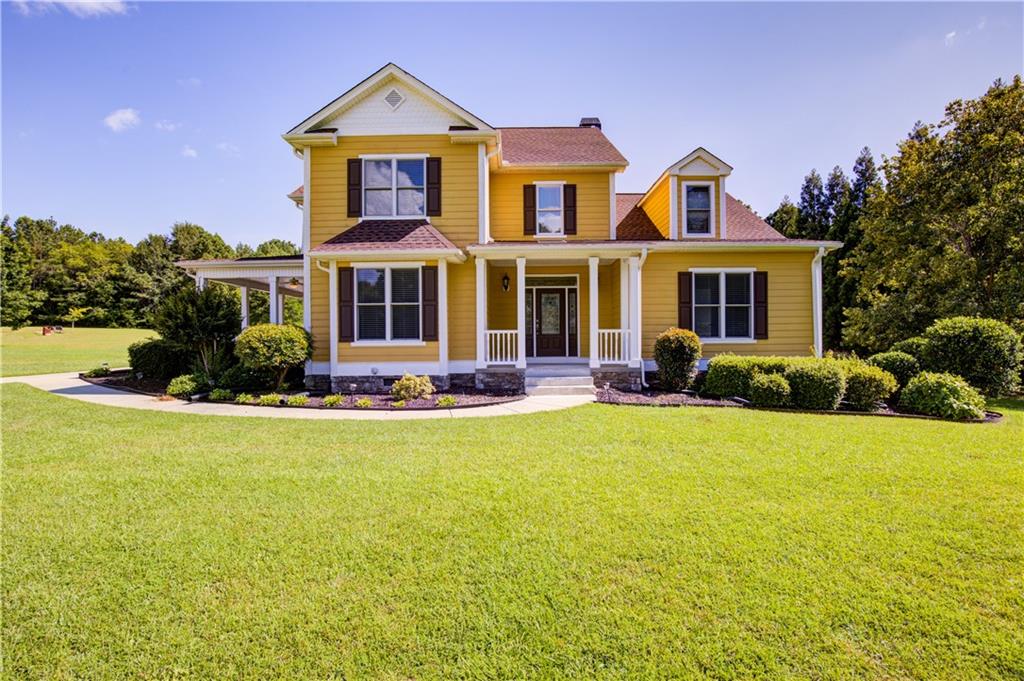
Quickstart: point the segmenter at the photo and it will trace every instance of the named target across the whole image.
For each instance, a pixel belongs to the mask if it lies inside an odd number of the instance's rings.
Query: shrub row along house
[[[616,193],[616,178],[628,162],[603,133],[598,118],[583,118],[576,127],[494,127],[390,63],[283,135],[303,162],[304,183],[288,196],[303,210],[301,257],[180,262],[201,285],[214,280],[242,287],[243,308],[248,288],[271,291],[271,320],[280,322],[283,296],[302,296],[305,326],[314,338],[314,354],[306,369],[310,388],[371,390],[406,372],[430,375],[438,386],[474,384],[478,387],[521,391],[549,373],[636,390],[653,367],[653,339],[669,326],[694,329],[709,354],[803,355],[821,352],[822,258],[840,243],[786,239],[725,191],[732,167],[700,146],[667,167],[644,194]]]

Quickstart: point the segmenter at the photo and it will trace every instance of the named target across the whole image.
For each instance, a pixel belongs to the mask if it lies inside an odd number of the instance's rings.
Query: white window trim
[[[422,292],[422,263],[368,263],[353,266],[354,303],[353,307],[355,339],[350,345],[357,346],[392,346],[396,345],[415,346],[421,346],[426,344],[422,337],[422,321],[423,307]],[[418,339],[392,339],[392,308],[391,273],[393,269],[415,269],[418,273],[417,281],[418,293]],[[361,339],[359,324],[359,308],[361,304],[368,305],[384,305],[385,311],[385,338]],[[358,274],[360,270],[384,270],[385,293],[383,303],[360,303],[359,297]],[[412,303],[398,303],[398,305],[412,306]]]
[[[717,198],[714,181],[690,181],[684,180],[681,182],[680,201],[682,210],[681,211],[681,235],[690,238],[716,238],[717,224]],[[708,187],[710,204],[709,225],[710,229],[708,233],[690,233],[688,229],[687,209],[687,188],[691,186],[696,187]]]
[[[567,182],[563,180],[561,181],[535,181],[535,201],[536,205],[535,216],[535,232],[534,236],[539,239],[552,238],[565,238],[565,215],[564,186]],[[559,207],[557,210],[562,214],[562,221],[561,230],[556,233],[547,232],[543,233],[540,232],[540,220],[541,212],[539,194],[539,187],[550,187],[555,186],[559,188]],[[547,209],[547,213],[557,209]]]
[[[362,172],[363,184],[361,188],[362,220],[426,219],[427,208],[426,201],[427,194],[426,159],[430,156],[427,154],[364,154],[359,156],[363,164]],[[398,214],[398,194],[399,188],[397,184],[397,162],[403,160],[421,160],[423,165],[423,210],[422,214],[402,215]],[[365,215],[367,204],[366,197],[367,191],[379,190],[384,188],[369,188],[366,184],[365,161],[382,161],[388,159],[391,163],[392,215]],[[418,187],[404,187],[400,189],[415,189]]]
[[[719,328],[720,334],[725,332],[726,324],[726,274],[747,274],[749,278],[749,306],[748,321],[749,336],[728,337],[720,335],[716,337],[706,337],[698,336],[702,344],[753,344],[757,342],[754,336],[754,290],[753,273],[757,271],[756,268],[746,267],[737,267],[733,268],[692,268],[688,270],[692,274],[719,274],[719,299],[717,305],[719,309]],[[696,288],[694,284],[691,296],[691,317],[693,321],[693,326],[696,327],[696,310],[698,306],[696,302]],[[709,305],[701,305],[701,307],[713,307]]]

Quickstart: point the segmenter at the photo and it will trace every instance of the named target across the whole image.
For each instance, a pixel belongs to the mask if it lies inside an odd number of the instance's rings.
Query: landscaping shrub
[[[256,403],[261,406],[276,406],[280,404],[282,399],[281,395],[274,393],[268,393],[257,398]]]
[[[414,400],[428,397],[434,393],[435,389],[428,376],[424,375],[419,377],[406,373],[399,379],[394,382],[391,388],[391,395],[398,401]]]
[[[200,392],[208,387],[208,382],[203,374],[186,374],[176,377],[169,382],[166,390],[167,394],[180,398],[188,397]]]
[[[275,374],[271,371],[250,368],[242,364],[238,363],[223,372],[215,383],[219,386],[238,392],[261,392],[274,387]]]
[[[246,393],[241,393],[236,396],[235,401],[236,404],[251,404],[255,402],[256,398],[252,394]]]
[[[299,407],[308,405],[309,401],[309,397],[306,395],[293,395],[287,398],[287,405],[294,407]]]
[[[954,317],[937,321],[925,331],[924,337],[927,341],[924,364],[928,370],[959,375],[984,394],[998,395],[1008,393],[1016,386],[1022,355],[1021,336],[1006,324],[997,320],[966,317]]]
[[[703,386],[703,393],[720,397],[741,397],[750,400],[750,383],[756,373],[775,374],[784,373],[789,365],[801,358],[791,358],[770,356],[760,357],[745,357],[729,354],[723,354],[710,359]]]
[[[856,360],[844,360],[842,366],[845,376],[846,387],[843,399],[847,402],[850,408],[859,411],[875,411],[878,403],[890,397],[898,388],[898,381],[892,374],[877,366]]]
[[[407,401],[403,400],[392,401],[391,406],[394,408],[403,408],[406,406],[406,402]]]
[[[195,287],[187,286],[165,299],[155,311],[152,324],[161,337],[182,347],[197,358],[204,373],[208,376],[217,374],[218,355],[222,357],[225,350],[229,348],[240,327],[240,314],[237,300],[232,292],[221,286],[208,286],[200,293]]]
[[[962,378],[948,373],[923,372],[912,378],[902,392],[899,405],[905,410],[916,413],[957,420],[979,419],[984,417],[985,401],[981,394]]]
[[[907,353],[899,351],[890,351],[873,355],[868,358],[867,362],[888,372],[893,375],[897,382],[897,392],[907,385],[910,379],[920,372],[920,363],[915,357]]]
[[[892,345],[889,352],[900,352],[908,354],[917,359],[919,363],[923,363],[926,359],[928,340],[921,336],[916,336],[898,342]]]
[[[373,406],[373,400],[366,397],[357,399],[354,404],[356,408],[365,409],[369,408]]]
[[[843,396],[845,389],[845,377],[843,369],[838,361],[828,359],[814,360],[794,361],[786,370],[784,375],[791,388],[791,404],[799,409],[820,410],[835,410]]]
[[[439,397],[435,403],[437,407],[445,408],[454,407],[457,403],[457,399],[452,395],[444,395]]]
[[[696,372],[697,361],[702,357],[701,345],[698,337],[693,331],[675,328],[670,328],[659,335],[656,339],[654,349],[654,358],[657,364],[659,378],[666,389],[678,391],[688,389]]]
[[[328,395],[323,398],[323,405],[326,407],[337,407],[341,405],[344,401],[345,397],[341,395],[331,394],[333,395]]]
[[[776,374],[757,373],[750,382],[750,399],[753,405],[759,407],[783,407],[788,406],[790,400],[791,388],[784,376]]]
[[[293,325],[259,324],[247,328],[236,338],[235,353],[243,365],[252,370],[271,372],[274,376],[274,390],[281,389],[287,371],[302,364],[312,356],[312,346],[306,331]]]
[[[212,401],[233,401],[235,397],[234,393],[230,390],[222,388],[214,388],[209,394],[209,399]]]
[[[94,378],[107,376],[111,373],[109,367],[105,365],[102,365],[89,370],[83,373],[85,377]]]
[[[160,338],[151,338],[132,343],[128,348],[129,364],[133,372],[140,373],[146,378],[167,379],[177,376],[190,369],[191,360],[189,351],[177,343]]]

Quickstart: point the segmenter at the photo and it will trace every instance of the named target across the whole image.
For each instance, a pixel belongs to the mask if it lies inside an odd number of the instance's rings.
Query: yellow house
[[[594,383],[639,389],[652,368],[654,338],[669,327],[692,328],[703,340],[705,358],[720,352],[796,355],[821,352],[821,260],[838,243],[786,239],[725,191],[732,167],[700,146],[668,166],[645,194],[616,193],[616,177],[629,163],[603,133],[598,118],[583,118],[577,127],[494,127],[390,63],[288,131],[283,137],[303,163],[303,184],[288,196],[302,209],[302,255],[291,258],[185,262],[200,284],[215,280],[241,287],[245,303],[249,288],[271,291],[271,321],[280,321],[283,295],[303,297],[304,323],[314,339],[314,355],[306,371],[309,387],[339,391],[380,389],[402,373],[429,374],[436,383],[518,391],[592,390]]]

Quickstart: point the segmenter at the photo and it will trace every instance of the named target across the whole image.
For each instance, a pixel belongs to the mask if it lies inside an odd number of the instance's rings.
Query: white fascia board
[[[451,262],[465,262],[466,256],[460,249],[428,249],[408,250],[318,251],[314,249],[309,253],[310,257],[325,260],[332,260],[378,262],[445,259]]]

